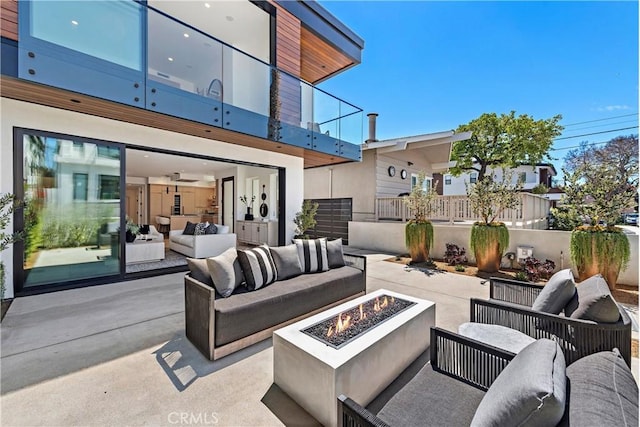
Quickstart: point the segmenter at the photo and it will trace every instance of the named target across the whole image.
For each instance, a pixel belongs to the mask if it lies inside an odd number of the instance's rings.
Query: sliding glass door
[[[25,289],[39,286],[91,280],[107,276],[119,275],[121,270],[120,252],[121,200],[121,162],[123,150],[121,145],[75,137],[24,130],[16,130],[16,154],[22,151],[21,184],[16,181],[16,195],[25,202],[21,217],[17,219],[17,225],[21,225],[24,232],[24,239],[16,248],[16,256],[22,258],[22,268],[18,272],[19,288]]]

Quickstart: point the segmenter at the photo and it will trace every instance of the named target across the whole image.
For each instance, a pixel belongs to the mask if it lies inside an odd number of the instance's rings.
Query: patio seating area
[[[2,367],[0,409],[2,425],[205,425],[241,426],[318,425],[317,421],[274,384],[274,361],[272,339],[265,340],[215,361],[209,361],[186,339],[184,311],[184,272],[155,277],[15,299],[2,323],[1,332],[1,362]],[[490,283],[480,278],[441,272],[406,270],[403,265],[383,261],[391,255],[349,248],[346,252],[367,255],[367,294],[381,289],[435,302],[436,307],[435,326],[448,331],[457,331],[460,325],[470,321],[470,298],[490,299]],[[407,369],[417,373],[430,358],[427,350]],[[638,358],[631,358],[632,373],[638,379]],[[393,392],[394,383],[385,392]],[[638,338],[635,329],[631,336]]]

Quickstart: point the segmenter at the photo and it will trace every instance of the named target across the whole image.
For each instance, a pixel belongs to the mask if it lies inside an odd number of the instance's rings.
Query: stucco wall
[[[206,139],[141,126],[28,103],[1,97],[0,104],[1,117],[0,128],[0,193],[13,192],[13,127],[21,127],[125,143],[189,153],[196,153],[229,159],[276,166],[286,168],[286,241],[290,240],[294,234],[295,226],[292,220],[302,203],[304,178],[302,158]],[[9,298],[13,296],[12,247],[0,254],[7,270],[7,290],[5,297]]]
[[[516,252],[517,246],[521,245],[533,247],[534,257],[541,260],[549,259],[555,262],[556,269],[565,268],[573,268],[570,258],[569,245],[571,232],[561,231],[510,229],[510,244],[507,252]],[[404,243],[404,223],[349,222],[349,244],[353,247],[380,251],[394,255],[408,252]],[[470,262],[475,263],[474,255],[468,251],[470,231],[470,226],[462,225],[448,225],[434,224],[434,247],[431,255],[435,258],[443,258],[446,243],[454,243],[467,249],[467,256]],[[627,269],[620,274],[618,283],[637,286],[639,273],[638,262],[639,256],[638,235],[628,235],[631,251],[630,263]],[[503,258],[503,265],[508,266],[508,261]]]

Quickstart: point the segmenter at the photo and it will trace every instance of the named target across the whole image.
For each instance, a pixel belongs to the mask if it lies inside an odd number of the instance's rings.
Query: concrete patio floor
[[[267,426],[288,425],[316,425],[316,421],[273,384],[273,353],[270,339],[214,362],[206,360],[184,336],[184,311],[183,272],[158,277],[21,298],[14,301],[0,327],[1,343],[0,422],[3,426],[173,425]],[[489,298],[489,286],[479,278],[447,273],[426,274],[420,271],[406,271],[402,265],[382,261],[391,256],[348,248],[350,252],[367,254],[367,292],[384,288],[436,302],[436,325],[454,332],[460,324],[469,320],[469,297]],[[637,373],[637,359],[634,359],[634,373]]]

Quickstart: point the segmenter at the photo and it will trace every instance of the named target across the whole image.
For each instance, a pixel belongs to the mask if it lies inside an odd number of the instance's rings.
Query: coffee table
[[[165,250],[164,241],[159,239],[157,240],[145,240],[137,239],[131,243],[126,243],[126,264],[139,263],[165,259]]]
[[[341,394],[347,395],[363,406],[367,405],[422,353],[430,346],[430,328],[435,325],[435,303],[425,300],[382,289],[357,298],[273,332],[274,381],[280,388],[321,423],[327,426],[337,426],[337,397]],[[336,349],[301,331],[329,317],[336,316],[370,299],[387,295],[415,302],[415,304],[341,347]]]

